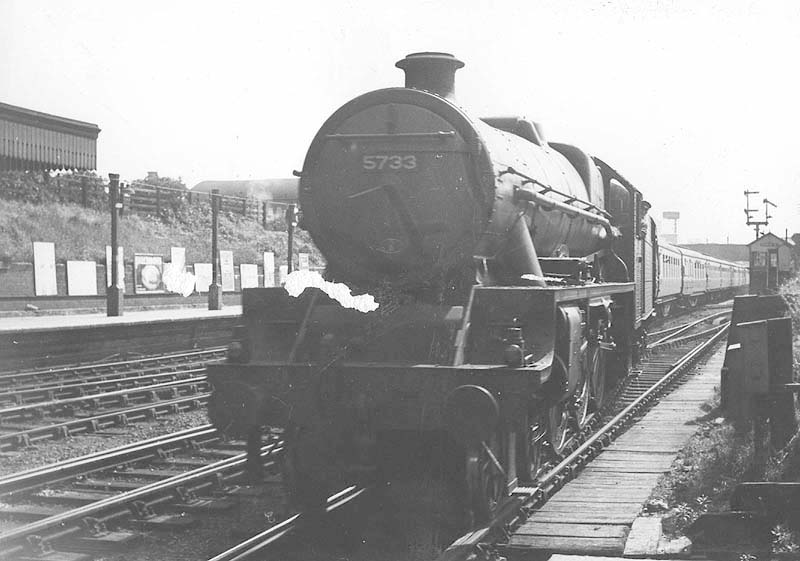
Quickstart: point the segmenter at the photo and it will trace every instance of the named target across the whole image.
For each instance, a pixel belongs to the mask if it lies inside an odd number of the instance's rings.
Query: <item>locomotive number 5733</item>
[[[415,155],[385,154],[376,154],[372,155],[364,155],[362,158],[362,169],[369,171],[376,171],[393,170],[397,171],[404,170],[413,170],[417,169],[417,159]]]

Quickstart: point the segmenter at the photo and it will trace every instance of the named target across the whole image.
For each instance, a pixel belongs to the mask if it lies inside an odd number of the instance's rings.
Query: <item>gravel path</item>
[[[176,415],[163,416],[154,421],[133,423],[125,427],[110,428],[95,434],[80,435],[61,440],[45,440],[20,450],[0,454],[0,477],[96,452],[202,425],[209,423],[205,408],[194,411],[189,411]]]

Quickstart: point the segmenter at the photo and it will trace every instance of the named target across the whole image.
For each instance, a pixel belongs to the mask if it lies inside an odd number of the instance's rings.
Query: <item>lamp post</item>
[[[109,173],[109,203],[111,214],[111,282],[106,291],[107,301],[107,316],[121,316],[123,313],[124,290],[119,281],[119,258],[118,235],[119,222],[122,206],[119,189],[119,174]]]
[[[218,310],[222,309],[222,288],[220,282],[219,257],[218,244],[218,232],[220,193],[218,189],[214,189],[211,196],[212,214],[212,282],[209,287],[208,300],[208,310]]]

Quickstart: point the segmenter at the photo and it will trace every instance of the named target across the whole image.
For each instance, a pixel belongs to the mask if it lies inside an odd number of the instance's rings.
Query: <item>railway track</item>
[[[170,367],[178,366],[201,365],[214,360],[223,360],[226,350],[223,346],[191,351],[138,357],[122,360],[108,360],[86,364],[79,364],[31,370],[0,372],[0,391],[11,394],[15,390],[34,389],[94,382],[102,382],[119,377],[122,373],[126,377],[141,376],[169,371]]]
[[[658,334],[657,343],[647,354],[639,369],[633,372],[618,390],[611,406],[593,418],[589,427],[573,440],[561,462],[550,466],[534,487],[518,488],[507,503],[503,505],[497,518],[488,526],[461,538],[452,544],[438,561],[502,558],[506,553],[503,542],[511,529],[552,496],[586,464],[640,416],[645,408],[666,391],[675,386],[692,365],[726,333],[726,324],[707,329],[702,325],[724,316],[728,312],[715,313],[681,326],[671,328],[668,333]],[[215,557],[210,561],[243,561],[260,558],[290,535],[304,529],[309,522],[301,513],[287,519]],[[364,490],[353,487],[343,492],[346,504],[358,499]],[[335,495],[328,499],[328,506],[335,504]]]
[[[514,554],[508,548],[507,541],[512,532],[551,498],[584,467],[628,428],[660,397],[676,386],[686,375],[692,366],[712,350],[727,332],[728,323],[687,335],[688,329],[696,329],[703,323],[719,317],[723,313],[716,313],[676,329],[657,339],[658,345],[649,348],[639,368],[627,378],[612,405],[592,420],[594,430],[579,439],[558,463],[545,472],[533,486],[516,488],[510,498],[498,510],[496,517],[486,526],[461,537],[450,545],[437,561],[470,561],[497,559]]]
[[[163,414],[174,414],[202,407],[210,396],[208,383],[204,375],[205,364],[224,359],[224,349],[217,348],[126,360],[41,370],[0,374],[0,451],[19,449],[40,441],[96,432],[141,420],[154,419]]]
[[[687,338],[693,338],[702,337],[704,333],[689,333],[693,330],[705,323],[730,315],[731,310],[729,309],[710,314],[685,324],[679,325],[648,333],[648,339],[651,340],[647,345],[648,352],[656,348],[665,345],[678,343]]]
[[[4,520],[0,534],[0,558],[8,559],[47,554],[51,550],[70,552],[117,552],[138,537],[138,531],[120,530],[109,532],[106,526],[137,528],[182,528],[193,523],[191,513],[221,511],[236,505],[230,498],[238,491],[234,484],[249,470],[243,442],[223,442],[214,427],[207,425],[58,463],[0,479],[0,498]],[[260,451],[263,465],[274,466],[282,451],[280,433],[272,434]]]
[[[171,524],[169,514],[155,514],[155,510],[166,505],[176,508],[221,508],[231,491],[225,487],[247,471],[244,443],[222,443],[213,427],[205,426],[34,470],[0,480],[0,495],[6,519],[0,537],[0,558],[44,552],[49,549],[82,550],[116,548],[134,538],[137,532],[123,531],[107,532],[106,526],[123,524],[130,527]],[[550,468],[533,487],[518,488],[490,525],[457,540],[440,559],[488,558],[505,552],[503,537],[551,497],[639,415],[644,407],[679,379],[689,366],[725,332],[725,325],[705,330],[701,325],[722,315],[718,313],[658,335],[639,370],[633,373],[619,392],[611,420],[596,414],[592,427],[604,426],[589,435],[585,430],[560,463]],[[312,526],[318,519],[305,513],[294,514],[214,557],[211,561],[241,561],[258,558],[288,537]],[[328,498],[325,510],[330,513],[358,500],[368,489],[351,487]],[[128,408],[129,413],[110,412],[92,416],[95,428],[118,422],[113,415],[147,415],[155,404],[149,403]],[[261,450],[266,466],[277,460],[282,449],[280,439],[274,437]],[[182,401],[196,405],[208,395],[202,393]],[[179,406],[180,399],[163,401],[167,408]],[[79,501],[77,509],[64,506]],[[74,419],[67,422],[80,423],[86,419]],[[16,523],[34,518],[33,522]],[[698,345],[696,339],[707,339]]]
[[[294,533],[305,528],[308,524],[313,524],[314,516],[308,513],[296,513],[266,530],[253,536],[229,549],[213,557],[208,561],[243,561],[261,558],[255,556],[264,554],[266,549],[275,545]],[[324,514],[329,515],[334,513],[356,500],[368,491],[366,487],[351,486],[326,498]]]

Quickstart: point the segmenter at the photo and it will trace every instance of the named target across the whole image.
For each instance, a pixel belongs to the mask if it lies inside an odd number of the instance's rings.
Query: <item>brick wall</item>
[[[0,296],[22,297],[34,295],[33,278],[33,265],[25,263],[11,263],[4,267],[0,268]]]

